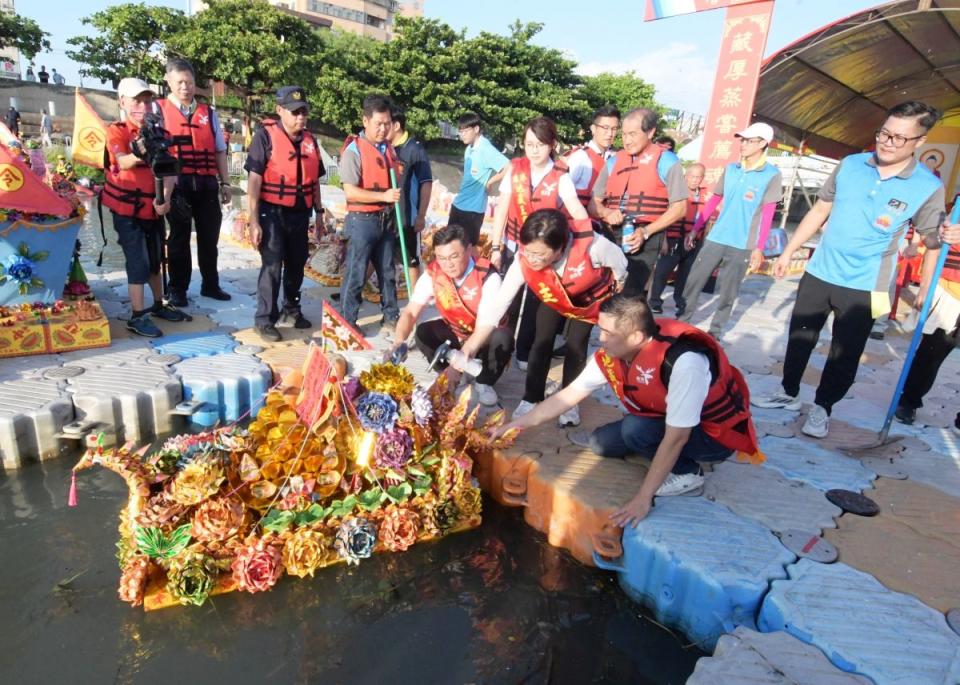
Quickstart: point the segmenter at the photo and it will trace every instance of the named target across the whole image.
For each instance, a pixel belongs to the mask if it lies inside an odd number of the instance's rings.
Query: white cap
[[[118,95],[123,97],[134,98],[145,92],[155,93],[146,82],[140,79],[129,77],[121,80],[118,85]]]
[[[768,124],[760,122],[756,122],[747,127],[746,129],[735,134],[736,137],[743,138],[762,138],[768,145],[774,140],[774,129]]]

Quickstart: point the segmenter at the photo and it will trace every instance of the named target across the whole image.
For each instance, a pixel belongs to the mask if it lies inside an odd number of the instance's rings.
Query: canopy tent
[[[899,0],[870,9],[832,23],[792,43],[767,59],[762,67],[754,115],[774,125],[787,139],[804,140],[821,154],[838,157],[873,146],[873,133],[887,108],[906,100],[920,100],[951,114],[931,134],[920,157],[929,156],[927,148],[936,148],[934,155],[943,160],[939,169],[949,189],[957,184],[957,149],[960,144],[960,0]]]

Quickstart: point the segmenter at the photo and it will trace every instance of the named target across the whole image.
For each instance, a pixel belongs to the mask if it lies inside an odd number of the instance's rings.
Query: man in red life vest
[[[197,237],[197,261],[201,276],[201,295],[222,301],[231,300],[230,295],[221,289],[217,265],[219,236],[222,218],[221,204],[229,204],[231,200],[230,180],[226,154],[227,146],[215,110],[195,100],[195,77],[193,67],[187,60],[175,58],[168,61],[166,67],[166,81],[172,92],[156,103],[165,127],[174,142],[169,151],[180,161],[180,171],[167,217],[170,227],[168,247],[170,302],[177,306],[187,306],[186,293],[191,280],[192,266],[190,236],[195,222]]]
[[[612,160],[616,153],[612,146],[619,130],[620,122],[620,112],[614,105],[605,105],[594,112],[591,127],[591,140],[584,145],[573,148],[562,157],[577,191],[578,198],[586,210],[593,195],[593,188],[602,171]]]
[[[363,131],[357,136],[348,136],[341,151],[340,174],[346,200],[347,214],[344,225],[344,235],[347,240],[345,270],[341,283],[341,313],[347,322],[356,327],[361,303],[362,290],[367,277],[367,262],[373,262],[380,290],[383,321],[380,332],[390,336],[399,316],[394,258],[394,245],[396,236],[395,205],[401,198],[401,189],[392,185],[391,170],[399,180],[396,152],[389,141],[393,129],[391,100],[384,95],[371,93],[363,101]]]
[[[318,142],[306,128],[308,107],[304,90],[298,86],[286,86],[278,89],[276,111],[280,121],[267,121],[254,133],[245,167],[249,173],[248,190],[250,240],[260,251],[262,264],[258,281],[257,306],[254,325],[259,334],[267,341],[279,341],[282,337],[276,325],[282,316],[277,306],[282,281],[283,295],[283,324],[299,329],[311,328],[312,323],[303,316],[301,309],[301,292],[308,247],[308,232],[311,212],[316,211],[318,232],[323,228],[319,179],[325,174]]]
[[[170,202],[156,197],[156,180],[150,168],[142,158],[142,147],[136,145],[145,115],[152,106],[153,92],[144,81],[132,77],[120,80],[118,88],[119,105],[126,120],[108,125],[105,150],[105,182],[101,201],[111,212],[119,243],[124,253],[132,315],[126,324],[129,331],[145,337],[158,337],[163,334],[152,321],[151,315],[173,322],[183,321],[188,318],[184,313],[162,302],[161,264],[164,227],[161,217],[169,211]],[[144,287],[148,282],[155,302],[151,308],[145,308]],[[168,199],[173,187],[172,179],[165,181],[164,196]]]
[[[646,516],[656,496],[680,495],[700,487],[704,479],[698,462],[722,460],[739,450],[751,455],[758,453],[757,439],[750,414],[748,388],[740,372],[730,364],[723,350],[710,336],[689,325],[666,319],[655,320],[642,298],[616,295],[600,305],[599,323],[601,348],[576,380],[520,418],[492,431],[496,436],[511,428],[526,429],[560,415],[609,383],[629,413],[623,419],[598,428],[589,436],[589,448],[604,457],[622,457],[633,454],[652,458],[651,466],[637,495],[610,517],[619,525],[635,524]]]
[[[398,321],[394,339],[395,343],[389,352],[388,357],[407,339],[416,326],[415,335],[416,345],[428,359],[433,359],[435,352],[447,340],[458,350],[474,331],[479,315],[488,313],[494,304],[501,282],[500,276],[486,259],[475,259],[468,235],[464,228],[453,223],[435,232],[433,239],[434,259],[418,279],[408,305],[403,310]],[[479,403],[489,406],[497,405],[498,398],[493,386],[508,366],[513,348],[513,336],[509,328],[501,327],[495,329],[476,355],[482,364],[482,372],[474,379]],[[442,317],[415,325],[425,308],[434,303]]]
[[[623,293],[646,297],[648,282],[659,254],[661,232],[684,218],[688,193],[683,169],[676,155],[653,142],[657,132],[658,118],[657,113],[645,108],[639,108],[626,113],[621,124],[621,132],[624,148],[617,152],[611,169],[602,171],[594,186],[594,196],[589,209],[591,215],[603,221],[610,229],[614,241],[623,244],[629,263],[629,274]]]

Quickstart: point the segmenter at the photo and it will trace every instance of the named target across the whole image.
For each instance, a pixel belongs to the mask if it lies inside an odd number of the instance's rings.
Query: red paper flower
[[[386,548],[391,551],[405,551],[417,541],[420,524],[419,516],[411,510],[392,507],[385,512],[379,531],[379,539]]]
[[[267,544],[261,540],[245,546],[238,552],[231,566],[234,578],[238,585],[238,589],[252,593],[269,590],[277,581],[282,573],[282,553],[280,547]]]

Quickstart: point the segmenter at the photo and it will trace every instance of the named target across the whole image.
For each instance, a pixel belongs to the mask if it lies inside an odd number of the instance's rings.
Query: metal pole
[[[407,289],[407,296],[408,300],[413,296],[413,290],[409,273],[409,264],[403,231],[403,219],[399,201],[394,206],[398,229],[399,242],[400,242],[404,276]],[[396,189],[398,186],[395,171],[391,166],[390,171],[391,188]]]
[[[801,139],[798,147],[795,165],[787,191],[784,197],[784,205],[781,216],[780,228],[785,230],[785,225],[787,220],[792,202],[793,194],[799,174],[799,168],[802,160],[804,147],[805,143],[805,139]]]

